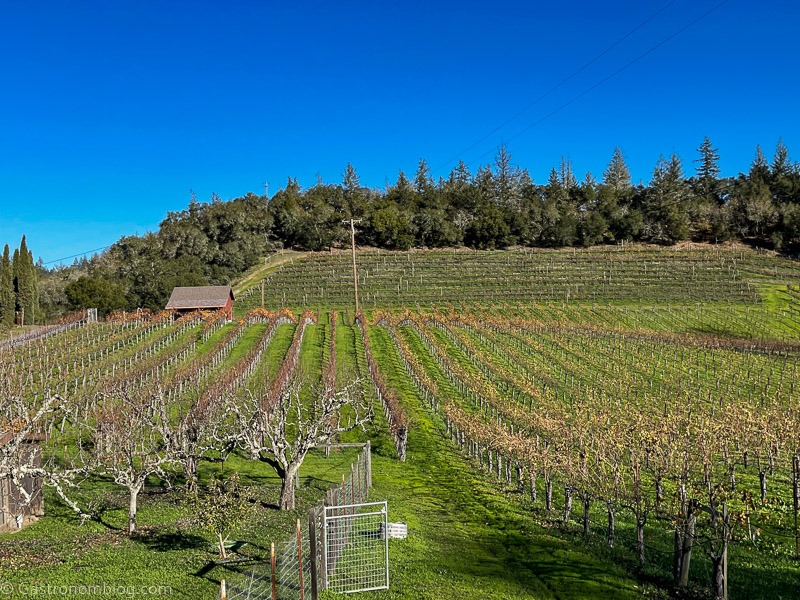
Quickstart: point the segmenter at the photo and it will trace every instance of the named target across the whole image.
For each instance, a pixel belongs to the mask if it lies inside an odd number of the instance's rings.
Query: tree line
[[[0,265],[0,328],[10,328],[15,324],[26,325],[41,321],[39,307],[39,287],[37,270],[35,266],[32,253],[27,246],[26,238],[23,234],[19,247],[11,255],[9,245],[5,244]]]
[[[552,169],[546,183],[536,183],[525,168],[515,165],[507,148],[501,145],[492,164],[482,165],[473,173],[462,161],[445,177],[435,180],[425,159],[420,161],[412,179],[400,170],[395,182],[382,190],[362,186],[354,165],[347,164],[341,183],[326,183],[319,179],[315,185],[303,189],[295,178],[289,178],[285,187],[270,197],[250,193],[226,202],[214,194],[209,202],[200,202],[193,196],[186,210],[168,213],[157,232],[122,238],[102,254],[50,272],[42,293],[48,313],[93,305],[104,311],[140,307],[162,309],[174,285],[226,284],[267,253],[281,247],[316,251],[349,246],[349,218],[360,219],[356,244],[394,250],[462,246],[478,249],[493,249],[519,245],[535,247],[588,246],[624,242],[645,242],[669,245],[686,240],[716,243],[734,239],[794,253],[800,245],[800,164],[790,161],[788,149],[780,140],[770,161],[759,146],[748,171],[733,177],[721,177],[718,151],[707,137],[697,149],[695,175],[686,176],[683,160],[675,154],[658,159],[649,184],[634,183],[620,148],[615,149],[600,181],[589,172],[579,181],[568,158]]]

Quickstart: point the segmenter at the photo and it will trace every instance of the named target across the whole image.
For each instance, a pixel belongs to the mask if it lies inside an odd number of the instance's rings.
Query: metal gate
[[[341,593],[350,593],[375,590],[388,589],[389,585],[388,552],[388,518],[387,501],[379,502],[325,507],[324,522],[324,571],[326,580],[323,589]]]

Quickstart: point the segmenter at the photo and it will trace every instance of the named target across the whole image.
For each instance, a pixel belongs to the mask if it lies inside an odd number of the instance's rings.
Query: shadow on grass
[[[179,531],[163,531],[142,529],[132,534],[131,539],[148,546],[149,550],[164,552],[169,551],[206,548],[210,545],[207,540],[200,536]]]

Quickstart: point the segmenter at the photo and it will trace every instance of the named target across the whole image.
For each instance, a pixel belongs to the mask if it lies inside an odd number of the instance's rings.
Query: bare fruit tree
[[[329,385],[321,389],[306,390],[297,380],[283,392],[274,408],[269,413],[263,410],[261,400],[253,394],[229,400],[229,411],[234,423],[232,428],[233,441],[253,458],[269,464],[277,473],[282,481],[279,508],[283,509],[295,509],[295,479],[304,460],[312,448],[328,444],[334,436],[362,427],[373,419],[373,410],[360,393],[360,384],[357,380],[337,393]]]
[[[127,489],[129,493],[129,533],[136,531],[136,520],[138,496],[149,476],[156,475],[166,479],[164,467],[177,461],[174,451],[164,434],[169,428],[169,419],[164,395],[160,389],[128,386],[105,393],[98,399],[94,425],[90,433],[92,438],[94,451],[89,460],[94,473],[110,476],[115,483]]]
[[[15,499],[17,525],[21,526],[23,518],[22,512],[40,499],[41,485],[48,485],[54,488],[62,500],[74,511],[82,517],[86,516],[65,491],[74,485],[75,478],[84,472],[82,468],[71,468],[43,458],[40,445],[47,440],[46,432],[51,430],[54,423],[66,417],[65,399],[48,391],[41,395],[26,398],[3,385],[0,394],[0,479],[6,479],[11,485]],[[2,383],[7,384],[9,380],[5,377]]]

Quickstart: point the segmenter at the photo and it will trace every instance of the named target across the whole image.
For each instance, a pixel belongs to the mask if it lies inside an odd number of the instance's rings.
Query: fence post
[[[220,583],[221,587],[220,592],[220,600],[227,600],[226,581],[225,579],[222,579]]]
[[[371,488],[372,484],[371,454],[371,444],[370,440],[367,440],[366,445],[363,451],[365,454],[366,476],[366,480],[367,488]]]
[[[795,556],[796,558],[800,557],[800,528],[798,528],[798,512],[800,512],[800,456],[794,454],[792,461],[792,488],[794,516],[795,552]]]
[[[277,600],[276,570],[276,564],[275,547],[273,542],[271,545],[271,586],[272,600]]]
[[[357,495],[358,491],[356,485],[357,480],[356,478],[354,466],[351,463],[350,476],[350,484],[352,499],[353,504],[360,502],[360,498]]]
[[[355,463],[355,480],[357,487],[357,492],[358,502],[363,502],[361,479],[360,456]]]
[[[308,517],[309,547],[309,553],[311,581],[311,600],[318,600],[318,557],[317,534],[317,509],[313,508],[309,510]]]
[[[299,588],[300,600],[305,600],[305,594],[303,572],[302,540],[300,520],[297,518],[297,525],[296,529],[297,537],[298,566],[299,584]]]

